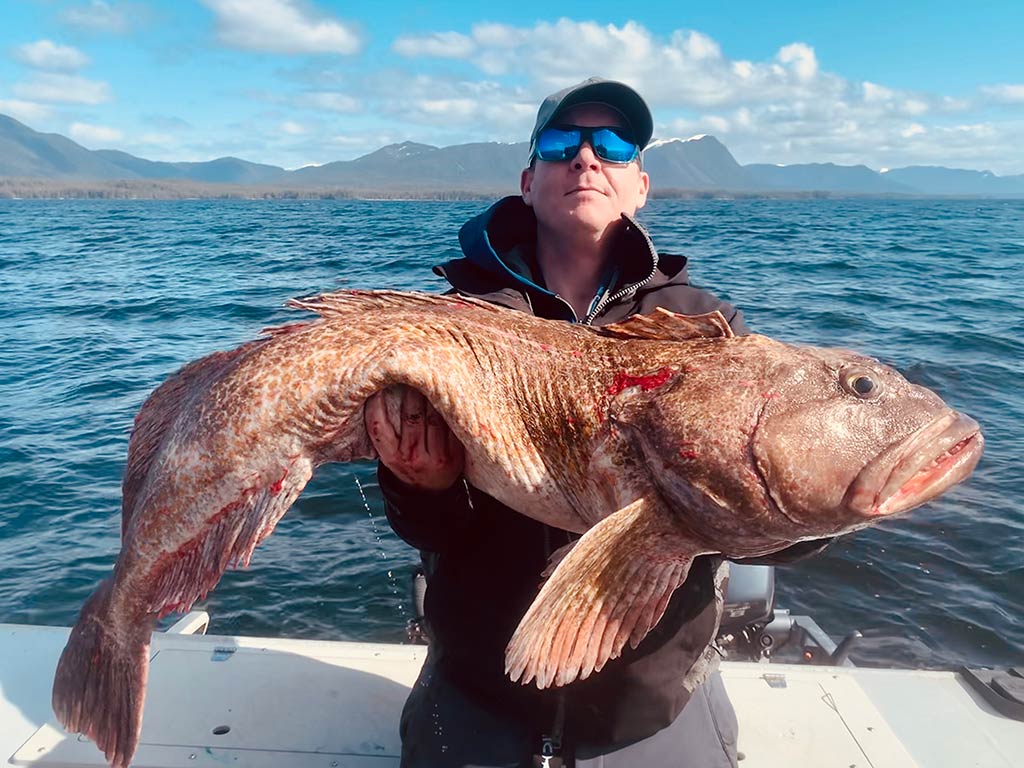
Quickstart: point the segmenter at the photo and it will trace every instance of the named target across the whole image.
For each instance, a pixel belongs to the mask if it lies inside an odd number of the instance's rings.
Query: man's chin
[[[598,206],[586,205],[576,207],[570,215],[577,225],[597,232],[602,233],[613,227],[617,226],[622,220],[620,211],[608,205]]]
[[[621,212],[610,204],[609,200],[602,196],[600,200],[591,198],[574,196],[563,198],[568,204],[558,213],[545,218],[552,229],[566,232],[571,231],[578,234],[585,231],[593,232],[598,238],[621,221]]]
[[[596,225],[605,224],[612,220],[619,218],[619,214],[608,198],[598,193],[574,194],[565,198],[570,216],[580,221],[589,221]]]

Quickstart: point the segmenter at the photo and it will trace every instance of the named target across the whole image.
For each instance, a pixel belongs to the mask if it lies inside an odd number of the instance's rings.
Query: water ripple
[[[480,203],[316,201],[2,201],[0,216],[0,621],[69,624],[96,581],[108,574],[119,543],[119,485],[132,417],[152,387],[186,362],[213,350],[230,348],[267,327],[296,317],[282,306],[289,297],[345,287],[443,288],[428,267],[458,254],[456,234],[463,221],[483,208]],[[857,349],[895,365],[912,380],[934,389],[984,425],[988,450],[971,482],[909,516],[837,541],[824,555],[778,571],[779,603],[812,615],[835,636],[857,629],[869,632],[860,660],[916,665],[1019,664],[1024,647],[1024,517],[1019,500],[1024,494],[1024,398],[1020,384],[1024,374],[1024,203],[1017,201],[658,201],[641,212],[660,248],[689,256],[691,277],[742,307],[753,328],[785,340]],[[202,605],[213,612],[215,632],[400,641],[408,613],[406,577],[417,556],[393,535],[384,520],[371,464],[326,467],[257,553],[250,570],[230,573]]]

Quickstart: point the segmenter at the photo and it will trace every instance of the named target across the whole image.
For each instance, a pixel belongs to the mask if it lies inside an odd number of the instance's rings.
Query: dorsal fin
[[[391,309],[459,308],[468,306],[481,307],[496,312],[508,311],[494,304],[477,299],[454,294],[434,294],[428,293],[385,290],[345,290],[289,300],[287,307],[310,310],[326,318],[344,317],[376,310]]]
[[[729,338],[735,335],[728,323],[720,311],[697,315],[684,315],[657,307],[653,313],[645,315],[634,315],[623,321],[595,329],[601,334],[622,339],[644,339],[674,341],[684,341],[705,338]]]
[[[304,321],[289,323],[281,325],[264,327],[260,332],[260,336],[267,339],[271,339],[297,332],[317,325],[320,321],[315,320],[311,321]]]
[[[154,390],[143,404],[135,419],[128,447],[128,457],[122,481],[122,537],[127,530],[136,505],[137,497],[164,442],[174,422],[182,412],[191,396],[204,392],[215,379],[222,375],[250,350],[263,344],[266,340],[254,340],[230,351],[214,353],[188,364],[169,377]]]

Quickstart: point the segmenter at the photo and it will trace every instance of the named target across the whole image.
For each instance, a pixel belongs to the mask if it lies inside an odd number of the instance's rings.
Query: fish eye
[[[868,400],[877,398],[881,393],[883,388],[881,381],[868,370],[861,368],[842,370],[840,377],[840,382],[843,389],[849,393],[861,399]]]
[[[866,376],[859,376],[851,381],[851,386],[858,394],[866,396],[871,394],[874,390],[876,385],[872,379]]]

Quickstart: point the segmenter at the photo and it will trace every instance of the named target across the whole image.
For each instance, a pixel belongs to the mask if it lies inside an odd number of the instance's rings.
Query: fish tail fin
[[[141,728],[142,708],[148,669],[148,652],[153,621],[131,622],[118,621],[116,626],[112,625],[111,606],[114,581],[105,579],[85,604],[58,663],[52,694],[52,707],[58,719],[68,731],[82,733],[94,741],[113,768],[127,768],[138,744]]]

